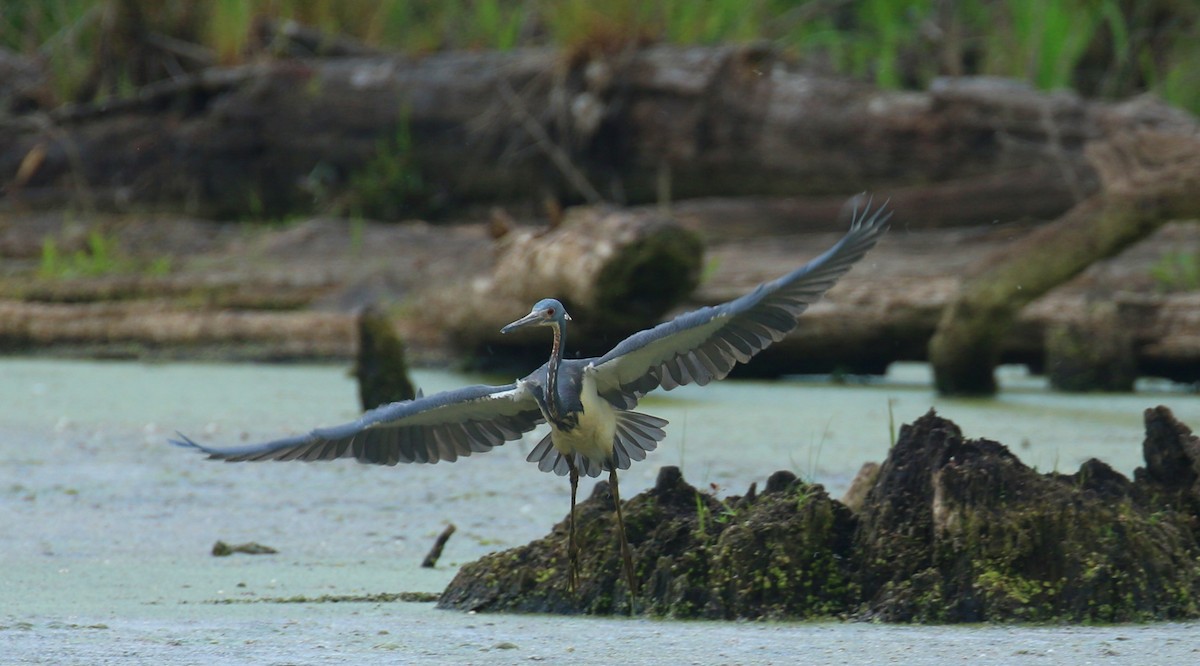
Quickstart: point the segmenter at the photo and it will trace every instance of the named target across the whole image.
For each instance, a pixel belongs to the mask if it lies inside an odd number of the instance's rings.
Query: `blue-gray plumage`
[[[577,556],[574,543],[574,504],[579,473],[594,477],[607,470],[617,514],[627,580],[632,598],[635,587],[620,507],[615,471],[645,458],[665,436],[663,419],[631,411],[645,394],[660,387],[666,390],[692,383],[703,385],[726,376],[737,363],[743,363],[793,330],[800,315],[871,249],[887,229],[890,216],[882,206],[872,213],[869,203],[861,212],[856,209],[850,231],[829,250],[798,269],[725,304],[699,309],[630,336],[600,358],[562,359],[569,316],[559,301],[547,298],[535,304],[529,314],[501,329],[505,333],[527,326],[549,326],[554,336],[549,362],[526,377],[504,386],[473,386],[372,409],[352,423],[260,444],[229,448],[211,448],[184,437],[173,442],[227,461],[352,459],[375,464],[452,461],[515,440],[545,421],[551,429],[527,457],[542,470],[571,476],[570,553],[572,590],[577,582]]]

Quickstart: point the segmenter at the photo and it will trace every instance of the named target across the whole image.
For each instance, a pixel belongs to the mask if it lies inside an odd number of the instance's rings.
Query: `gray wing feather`
[[[736,364],[745,362],[771,344],[780,340],[796,326],[798,317],[873,247],[887,229],[891,214],[882,205],[872,213],[869,202],[860,213],[856,210],[850,231],[829,250],[798,269],[776,280],[762,284],[746,295],[721,305],[702,308],[631,336],[594,362],[598,392],[614,405],[628,409],[636,405],[640,397],[660,386],[666,390],[692,383],[703,385],[726,376]]]
[[[293,460],[310,461],[352,458],[364,463],[381,464],[450,462],[517,439],[544,421],[535,399],[526,386],[513,383],[505,386],[473,386],[383,406],[365,413],[356,421],[338,426],[317,429],[308,434],[240,447],[212,448],[201,445],[182,435],[171,443],[205,452],[211,458],[229,461]]]

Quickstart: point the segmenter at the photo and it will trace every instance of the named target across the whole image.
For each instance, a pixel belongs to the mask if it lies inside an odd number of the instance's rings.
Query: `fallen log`
[[[6,351],[55,348],[91,350],[93,355],[142,357],[156,354],[201,356],[209,353],[224,358],[246,358],[260,360],[347,358],[353,354],[356,341],[355,319],[352,315],[326,312],[275,312],[190,310],[162,301],[73,304],[30,303],[0,300],[0,348]]]
[[[36,274],[39,239],[54,236],[71,249],[62,225],[0,220],[0,250],[11,273],[0,281],[0,347],[106,355],[215,356],[225,358],[353,358],[355,353],[354,313],[371,302],[400,304],[389,311],[414,363],[443,365],[475,354],[475,364],[531,369],[546,359],[545,337],[496,341],[513,347],[450,345],[439,318],[466,302],[475,277],[485,282],[496,262],[496,246],[483,225],[363,224],[357,241],[349,221],[322,219],[282,228],[230,230],[238,239],[199,242],[191,224],[172,224],[170,218],[125,217],[106,228],[117,254],[138,261],[167,252],[173,268],[167,275],[132,274],[67,280]],[[969,268],[1030,234],[1034,225],[1010,224],[913,232],[899,225],[870,255],[803,316],[797,330],[736,371],[743,376],[841,372],[878,372],[894,361],[927,360],[928,342]],[[1200,293],[1156,278],[1163,260],[1200,253],[1200,223],[1174,222],[1110,260],[1103,261],[1022,309],[1001,344],[1000,361],[1045,370],[1047,333],[1058,326],[1080,327],[1088,335],[1105,335],[1089,312],[1106,302],[1115,306],[1117,327],[1130,335],[1138,375],[1192,382],[1200,381]],[[705,280],[690,297],[645,325],[684,311],[738,297],[760,282],[779,277],[821,252],[840,237],[845,228],[828,222],[829,233],[781,231],[753,240],[720,239],[719,230],[691,223],[705,202],[694,201],[673,218],[711,239],[705,252]],[[583,336],[583,313],[573,323],[568,353],[606,351],[624,335]],[[527,311],[533,301],[514,299],[509,313],[494,305],[493,325],[474,325],[488,335]],[[714,223],[727,213],[730,226],[759,206],[750,201],[744,209],[729,201],[715,201],[720,213],[703,213]],[[423,290],[458,285],[457,300],[426,300]],[[614,215],[660,216],[657,209],[632,209]]]
[[[1170,220],[1200,216],[1200,137],[1193,129],[1186,133],[1136,133],[1093,146],[1091,155],[1105,181],[1104,191],[1079,204],[1054,224],[1041,228],[987,260],[963,286],[943,313],[928,349],[937,388],[943,394],[993,394],[997,389],[992,370],[1000,360],[1000,348],[1020,309],[1103,258],[1110,257],[1145,237]]]
[[[853,81],[804,75],[770,50],[754,47],[655,47],[570,61],[554,50],[534,50],[262,61],[235,68],[217,68],[148,86],[127,98],[0,119],[0,172],[22,175],[7,191],[8,206],[75,203],[90,208],[160,207],[212,216],[278,215],[320,207],[350,207],[365,189],[387,193],[403,189],[411,204],[401,215],[475,202],[538,202],[548,193],[571,202],[598,196],[617,202],[662,202],[702,196],[781,195],[834,195],[954,181],[971,182],[990,219],[1054,216],[1096,189],[1096,175],[1081,153],[1084,143],[1138,127],[1171,127],[1184,122],[1180,113],[1146,98],[1123,103],[1089,102],[1067,93],[1047,94],[997,79],[946,79],[924,92],[884,91]]]
[[[685,230],[663,215],[644,211],[638,214],[604,208],[574,208],[559,226],[550,230],[515,229],[497,241],[495,265],[482,277],[432,292],[420,309],[430,314],[457,347],[475,353],[484,348],[529,348],[543,354],[547,343],[544,335],[531,334],[502,336],[499,329],[528,311],[532,304],[545,297],[559,298],[573,318],[570,350],[593,348],[598,341],[622,336],[658,322],[665,312],[679,304],[698,285],[703,259],[703,244],[695,233]]]
[[[1069,198],[1056,174],[1044,168],[1020,172],[961,178],[936,183],[890,188],[875,197],[875,201],[886,200],[900,229],[921,229],[970,226],[1021,217],[1044,219],[1056,216]],[[701,233],[708,243],[735,242],[756,238],[820,231],[841,232],[848,226],[847,196],[772,197],[758,196],[697,198],[672,203],[670,213],[681,225]],[[1020,214],[1015,216],[1014,199],[1022,200]]]

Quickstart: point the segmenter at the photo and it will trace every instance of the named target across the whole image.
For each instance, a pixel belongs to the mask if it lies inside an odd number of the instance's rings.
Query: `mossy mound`
[[[877,484],[867,496],[855,541],[865,591],[864,615],[882,620],[957,622],[1018,620],[1041,621],[1133,621],[1197,616],[1200,596],[1200,549],[1188,524],[1195,518],[1163,504],[1149,505],[1139,501],[1135,485],[1100,461],[1088,460],[1075,475],[1039,474],[1023,464],[1003,445],[987,440],[964,440],[956,425],[931,413],[901,431],[900,442],[884,464]]]
[[[627,533],[633,554],[638,590],[635,606],[642,613],[681,618],[821,617],[841,609],[857,596],[846,559],[853,530],[853,515],[816,485],[805,484],[786,472],[776,473],[760,495],[753,486],[746,496],[720,500],[685,483],[677,467],[663,467],[654,488],[623,504]],[[464,567],[441,596],[439,607],[472,610],[605,614],[628,612],[629,596],[622,574],[611,496],[606,482],[599,482],[590,498],[577,507],[577,535],[580,551],[580,588],[573,597],[568,588],[567,521],[557,524],[550,535],[527,545],[487,556]]]
[[[1164,407],[1147,410],[1146,468],[1138,469],[1132,482],[1100,461],[1088,460],[1075,475],[1038,474],[998,442],[964,439],[958,426],[932,412],[904,427],[856,514],[813,484],[804,483],[787,472],[776,472],[760,495],[753,486],[745,496],[718,499],[685,483],[676,467],[663,467],[656,486],[623,505],[639,590],[634,606],[639,612],[679,618],[777,618],[850,617],[891,621],[1128,621],[1200,617],[1200,441]],[[567,521],[541,540],[467,564],[441,596],[440,607],[473,610],[606,614],[627,612],[630,599],[623,579],[608,484],[601,483],[577,511],[582,583],[575,596],[567,588]]]

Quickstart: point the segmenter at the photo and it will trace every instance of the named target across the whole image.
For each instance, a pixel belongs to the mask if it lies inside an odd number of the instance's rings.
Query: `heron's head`
[[[509,324],[501,329],[501,333],[508,333],[527,326],[562,326],[564,322],[572,320],[562,305],[557,299],[544,299],[537,302],[527,315]]]

